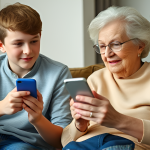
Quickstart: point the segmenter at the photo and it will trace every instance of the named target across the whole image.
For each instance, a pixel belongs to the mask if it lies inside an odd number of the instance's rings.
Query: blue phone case
[[[36,81],[35,79],[30,79],[22,78],[18,78],[16,81],[17,91],[30,91],[30,95],[36,98],[37,98],[37,94]]]

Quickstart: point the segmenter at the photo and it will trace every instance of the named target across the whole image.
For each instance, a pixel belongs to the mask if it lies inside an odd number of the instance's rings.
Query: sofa
[[[94,71],[96,71],[105,67],[103,63],[99,64],[97,64],[85,67],[77,68],[69,68],[69,69],[71,73],[73,78],[83,77],[87,79],[89,75],[90,76]]]

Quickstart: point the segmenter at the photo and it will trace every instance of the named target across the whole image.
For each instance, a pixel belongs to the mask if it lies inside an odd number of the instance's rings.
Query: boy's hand
[[[23,109],[22,105],[23,107],[23,99],[22,97],[29,95],[30,95],[30,92],[26,91],[17,91],[17,88],[15,88],[10,92],[9,92],[7,96],[1,101],[0,102],[0,116],[7,115],[9,115],[17,113],[17,112],[22,110]]]
[[[24,101],[23,107],[28,113],[28,118],[30,123],[34,125],[36,125],[36,123],[40,120],[42,116],[43,104],[42,96],[38,90],[37,89],[37,94],[38,98],[37,99],[31,96],[29,96],[23,97],[23,103]]]

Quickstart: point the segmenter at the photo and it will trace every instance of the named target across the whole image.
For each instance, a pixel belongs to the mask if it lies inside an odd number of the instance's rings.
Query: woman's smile
[[[122,61],[120,60],[115,60],[111,61],[108,61],[110,65],[115,65],[119,63],[120,62]]]

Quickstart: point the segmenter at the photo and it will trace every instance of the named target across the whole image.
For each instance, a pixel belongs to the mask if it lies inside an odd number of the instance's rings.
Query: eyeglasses
[[[105,45],[103,44],[102,44],[98,45],[100,44],[95,44],[93,47],[95,51],[99,54],[105,54],[105,51],[107,46],[113,51],[113,52],[117,52],[122,50],[122,44],[123,44],[132,40],[138,39],[136,38],[132,39],[131,39],[122,43],[117,41],[115,41],[111,43],[109,43],[106,47]]]

